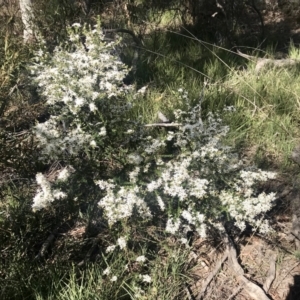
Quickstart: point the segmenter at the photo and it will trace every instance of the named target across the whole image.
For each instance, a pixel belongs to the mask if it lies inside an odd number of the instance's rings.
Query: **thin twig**
[[[92,254],[96,248],[99,244],[100,238],[99,234],[94,240],[92,245],[88,252],[83,260],[78,263],[79,268],[80,267],[85,265],[90,259],[92,255]]]
[[[229,236],[225,232],[225,238],[227,246],[229,262],[231,263],[230,266],[232,267],[236,274],[237,279],[241,282],[244,286],[245,291],[251,296],[253,300],[269,300],[270,298],[265,294],[264,290],[259,287],[259,286],[247,279],[244,275],[244,271],[243,269],[238,262],[237,257],[237,253],[233,242]]]
[[[145,127],[179,127],[183,125],[180,123],[151,123],[153,124],[147,124],[143,126]]]
[[[270,288],[272,283],[274,280],[276,276],[276,260],[277,256],[275,253],[271,259],[270,266],[267,276],[267,277],[263,286],[263,288],[266,293],[268,292]]]
[[[300,262],[298,262],[292,266],[288,271],[289,272],[286,272],[285,276],[283,278],[282,277],[280,281],[278,281],[277,285],[272,288],[276,291],[280,284],[290,275],[291,275],[291,272],[300,265]]]
[[[37,260],[44,257],[45,253],[53,241],[55,237],[55,236],[57,233],[58,229],[55,230],[51,233],[43,244],[39,252],[35,257],[34,260]]]
[[[244,286],[240,286],[236,288],[233,292],[227,299],[228,300],[232,300],[234,298],[243,290]]]
[[[221,260],[217,263],[214,269],[207,278],[203,285],[202,290],[201,288],[200,294],[197,299],[198,300],[204,299],[203,298],[203,297],[207,289],[207,288],[212,280],[216,275],[221,267],[228,257],[228,251],[226,251],[223,256]]]
[[[189,286],[186,284],[185,289],[187,296],[189,300],[196,300],[196,299],[193,295],[191,291]]]

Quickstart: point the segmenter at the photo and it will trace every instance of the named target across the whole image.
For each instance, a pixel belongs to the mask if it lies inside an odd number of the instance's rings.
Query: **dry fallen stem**
[[[35,257],[34,260],[37,260],[44,257],[45,254],[51,244],[54,240],[57,233],[58,229],[57,229],[51,233],[43,244],[39,252]]]
[[[242,290],[244,287],[245,286],[240,286],[236,288],[233,292],[227,299],[227,300],[231,300],[235,298]]]
[[[207,288],[212,280],[216,275],[224,262],[225,262],[228,257],[228,251],[226,251],[222,258],[216,265],[214,269],[207,278],[203,285],[202,290],[201,288],[200,294],[197,299],[197,300],[201,300],[203,297],[207,289]]]
[[[264,291],[267,293],[270,288],[272,283],[274,280],[276,276],[276,262],[277,256],[275,253],[272,258],[270,263],[270,267],[268,272],[267,277],[263,286]]]
[[[149,124],[143,125],[146,127],[179,127],[183,125],[179,123],[152,123],[154,124]]]
[[[236,274],[237,279],[239,280],[245,290],[253,300],[268,300],[270,299],[261,288],[254,283],[247,279],[244,275],[244,271],[240,265],[239,264],[237,258],[237,254],[236,250],[232,241],[228,235],[227,234],[225,239],[227,244],[228,258],[230,265],[233,269]]]

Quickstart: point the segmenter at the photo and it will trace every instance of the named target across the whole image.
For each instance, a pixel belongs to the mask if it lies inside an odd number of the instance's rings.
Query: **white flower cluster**
[[[256,227],[259,227],[260,232],[266,232],[270,229],[266,221],[259,221],[263,216],[263,214],[271,209],[273,203],[276,198],[276,193],[265,194],[264,192],[257,195],[255,193],[255,184],[276,178],[276,174],[273,172],[268,172],[260,170],[256,170],[252,168],[254,170],[241,170],[233,185],[233,189],[230,191],[221,191],[219,198],[221,202],[227,209],[231,217],[235,219],[235,225],[242,230],[246,227],[246,222]]]
[[[253,197],[242,195],[236,195],[232,192],[226,191],[221,191],[219,198],[221,202],[227,209],[230,215],[235,221],[235,225],[243,231],[246,227],[246,222],[256,227],[260,227],[259,221],[259,217],[263,217],[263,214],[268,211],[272,208],[272,204],[276,197],[277,196],[273,193],[268,194],[262,193],[257,196]],[[262,230],[266,232],[266,229]]]
[[[117,241],[117,245],[111,245],[107,247],[105,252],[108,253],[113,252],[116,248],[118,245],[121,250],[126,248],[127,244],[127,241],[125,236],[120,236],[122,237],[119,237]]]
[[[126,238],[125,237],[121,237],[119,238],[118,238],[117,242],[120,248],[121,249],[122,249],[126,248],[127,242],[126,243]]]
[[[274,178],[276,174],[253,169],[243,169],[243,163],[239,162],[229,148],[223,145],[222,140],[229,130],[218,116],[209,112],[203,120],[200,103],[193,107],[189,106],[189,98],[187,90],[179,89],[176,93],[189,109],[185,110],[175,110],[174,115],[177,123],[182,124],[177,130],[171,131],[163,137],[141,136],[135,139],[135,149],[125,149],[124,153],[128,153],[126,162],[133,167],[126,175],[130,183],[119,184],[123,180],[100,180],[95,182],[105,194],[99,203],[110,226],[120,221],[129,219],[137,214],[144,219],[150,219],[157,214],[166,216],[166,231],[172,234],[180,233],[185,226],[193,225],[201,236],[205,236],[209,227],[213,226],[219,230],[225,212],[235,221],[235,225],[243,230],[248,223],[261,228],[262,233],[268,231],[268,224],[263,219],[263,214],[271,209],[275,194],[255,194],[256,183]],[[35,130],[45,158],[64,159],[65,155],[77,155],[86,151],[99,156],[88,155],[93,162],[102,160],[101,151],[116,148],[117,142],[107,146],[104,141],[111,142],[113,132],[123,131],[123,138],[127,141],[141,128],[133,127],[138,123],[130,122],[130,126],[126,126],[125,112],[132,108],[134,102],[124,99],[129,89],[120,84],[127,72],[127,68],[115,54],[117,50],[116,42],[106,43],[99,24],[92,30],[86,30],[76,24],[73,28],[75,32],[70,31],[70,46],[56,48],[51,58],[39,51],[36,57],[36,64],[32,69],[37,84],[52,112],[49,120],[36,126]],[[56,199],[65,197],[64,193],[58,190],[51,190],[50,184],[42,174],[37,174],[37,181],[40,187],[34,199],[33,209],[37,210],[47,206]],[[117,245],[122,249],[126,247],[126,239],[119,238]],[[58,180],[67,180],[67,172],[63,170]],[[85,35],[85,46],[78,40],[81,33]],[[168,152],[170,143],[175,150],[173,154]],[[113,251],[115,246],[108,246],[107,252]],[[142,281],[150,282],[150,278],[146,277]],[[118,121],[122,126],[116,128]],[[168,159],[161,155],[167,153]],[[119,144],[124,144],[122,139]]]
[[[42,148],[42,154],[49,155],[52,159],[56,159],[65,153],[72,155],[76,154],[80,151],[82,151],[82,147],[86,144],[91,141],[91,135],[84,132],[79,124],[76,125],[76,128],[70,129],[69,128],[67,136],[62,130],[60,130],[58,125],[60,117],[55,116],[51,116],[49,120],[43,123],[37,124],[35,128],[35,133]]]
[[[164,141],[157,139],[153,138],[150,136],[148,137],[147,138],[147,142],[145,142],[145,145],[147,145],[144,150],[147,154],[154,154],[159,151],[159,149],[163,148],[166,145]]]
[[[192,225],[202,237],[206,236],[208,228],[212,226],[219,230],[222,228],[221,223],[226,221],[224,211],[233,220],[238,228],[243,231],[247,223],[259,228],[262,232],[266,232],[270,229],[267,222],[263,220],[264,214],[271,209],[276,195],[262,193],[257,195],[255,189],[257,183],[275,178],[275,173],[262,171],[255,168],[245,168],[242,161],[237,161],[237,156],[227,147],[222,144],[222,139],[227,133],[229,128],[223,125],[219,117],[209,113],[203,122],[199,105],[186,112],[177,110],[175,114],[177,119],[182,125],[178,131],[170,133],[160,140],[148,137],[144,145],[144,157],[138,161],[139,167],[135,167],[128,175],[132,186],[117,186],[109,182],[99,182],[99,186],[106,187],[107,195],[99,201],[99,205],[104,209],[110,224],[125,217],[129,218],[132,214],[133,202],[140,211],[140,215],[151,218],[151,214],[165,212],[169,214],[166,225],[166,232],[173,234],[183,232],[183,227]],[[167,141],[172,141],[181,151],[170,160],[163,162],[157,153],[158,149],[164,150]],[[154,174],[149,171],[147,156],[155,159],[156,170]],[[147,167],[149,183],[139,183],[143,181],[143,161]],[[151,207],[156,199],[156,208]],[[145,200],[150,199],[147,208]],[[113,190],[119,190],[115,194]],[[132,161],[133,165],[138,164]]]
[[[181,154],[183,155],[178,156],[176,160],[172,160],[165,164],[165,168],[160,177],[155,181],[153,181],[147,185],[147,190],[150,192],[157,190],[161,187],[164,194],[174,198],[177,197],[181,201],[185,201],[192,196],[194,196],[200,199],[206,194],[206,189],[209,182],[207,179],[201,179],[193,176],[189,170],[190,165],[192,162],[192,155],[186,156],[186,154]],[[161,203],[161,198],[157,200]]]
[[[51,189],[51,185],[50,183],[43,174],[39,173],[37,175],[36,173],[36,178],[37,184],[41,187],[39,187],[35,196],[33,200],[33,206],[32,204],[33,211],[37,211],[44,208],[48,207],[55,199],[62,199],[66,197],[65,193],[59,190],[53,190]]]
[[[127,157],[129,163],[136,165],[138,165],[142,163],[143,159],[139,154],[136,153],[132,153],[128,155],[128,159]]]
[[[67,166],[69,167],[62,168],[58,174],[57,176],[57,180],[63,182],[67,181],[67,180],[70,176],[71,171],[75,171],[73,167],[71,166]]]
[[[101,189],[105,189],[107,193],[99,202],[99,206],[103,209],[109,224],[112,225],[118,221],[131,217],[135,208],[139,214],[145,218],[151,218],[152,216],[151,212],[149,208],[142,197],[140,197],[140,191],[138,185],[133,188],[120,187],[116,193],[115,190],[115,185],[102,181],[95,182]]]
[[[118,42],[105,43],[103,33],[98,23],[93,30],[87,30],[80,26],[74,26],[69,30],[71,45],[56,48],[52,56],[40,49],[35,58],[35,64],[31,68],[34,82],[38,85],[40,94],[44,97],[52,112],[50,119],[37,125],[35,129],[43,154],[47,155],[54,159],[66,153],[74,156],[85,147],[95,148],[98,144],[94,134],[98,131],[98,140],[107,134],[100,111],[104,110],[108,113],[117,113],[119,107],[122,111],[127,104],[117,105],[117,97],[126,94],[129,87],[124,87],[120,84],[128,72],[127,68],[113,52]],[[85,47],[81,43],[79,35],[85,35]],[[95,121],[92,123],[86,123],[90,115]]]
[[[139,277],[143,282],[147,283],[151,283],[152,279],[150,275],[146,274],[147,275],[139,275]]]
[[[142,262],[142,263],[146,261],[146,257],[143,255],[141,256],[140,256],[136,258],[136,262]]]

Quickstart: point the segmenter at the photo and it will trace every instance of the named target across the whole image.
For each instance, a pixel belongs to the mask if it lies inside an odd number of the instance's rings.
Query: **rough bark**
[[[22,19],[23,24],[24,28],[23,33],[23,39],[25,43],[28,42],[34,38],[34,33],[32,21],[33,19],[33,14],[32,1],[30,0],[20,0],[20,8]]]

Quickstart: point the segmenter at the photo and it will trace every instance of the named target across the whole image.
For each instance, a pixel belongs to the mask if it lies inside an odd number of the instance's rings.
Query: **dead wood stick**
[[[237,296],[238,294],[239,293],[243,290],[244,286],[240,286],[236,288],[233,292],[227,299],[227,300],[231,300]]]
[[[228,257],[228,251],[226,251],[223,256],[221,260],[219,260],[214,269],[207,278],[203,285],[202,290],[201,288],[200,294],[197,299],[198,300],[204,299],[203,298],[203,297],[207,289],[207,288],[212,280],[216,275],[224,262],[225,262]]]
[[[56,234],[57,234],[58,229],[55,230],[51,233],[43,244],[40,250],[39,249],[39,253],[35,256],[34,260],[37,260],[44,257],[45,253],[54,239]]]
[[[85,265],[90,259],[92,254],[96,248],[99,244],[100,239],[100,235],[98,235],[93,241],[93,243],[87,254],[86,254],[84,259],[76,265],[78,265],[80,267]]]
[[[235,248],[233,242],[227,234],[225,239],[227,243],[228,255],[229,262],[231,263],[231,267],[232,267],[236,274],[237,279],[241,282],[244,288],[249,295],[252,299],[257,300],[268,300],[270,299],[260,287],[246,278],[244,275],[244,271],[238,262],[237,257],[237,253]]]
[[[255,70],[257,73],[261,71],[263,69],[267,67],[276,68],[282,68],[294,66],[300,63],[298,60],[293,59],[289,58],[283,59],[276,59],[262,58],[249,55],[243,53],[238,50],[237,49],[237,54],[242,57],[247,59],[247,60],[256,62],[256,65]]]
[[[300,265],[300,263],[298,262],[290,268],[281,279],[282,280],[278,282],[276,286],[273,287],[273,288],[276,292],[277,288],[281,285],[279,284],[283,284],[281,283],[284,282],[285,279],[290,275],[292,271]]]
[[[151,123],[153,124],[147,124],[143,126],[145,127],[179,127],[183,125],[180,123]]]
[[[189,286],[186,284],[185,289],[187,296],[189,300],[196,300],[191,291]]]
[[[276,276],[276,260],[277,256],[275,253],[271,259],[270,266],[267,276],[267,277],[263,286],[264,291],[267,293],[270,288],[270,287]]]
[[[243,53],[237,49],[237,54],[242,57],[248,59],[246,60],[251,60],[254,61],[258,59],[254,56],[248,55]]]

